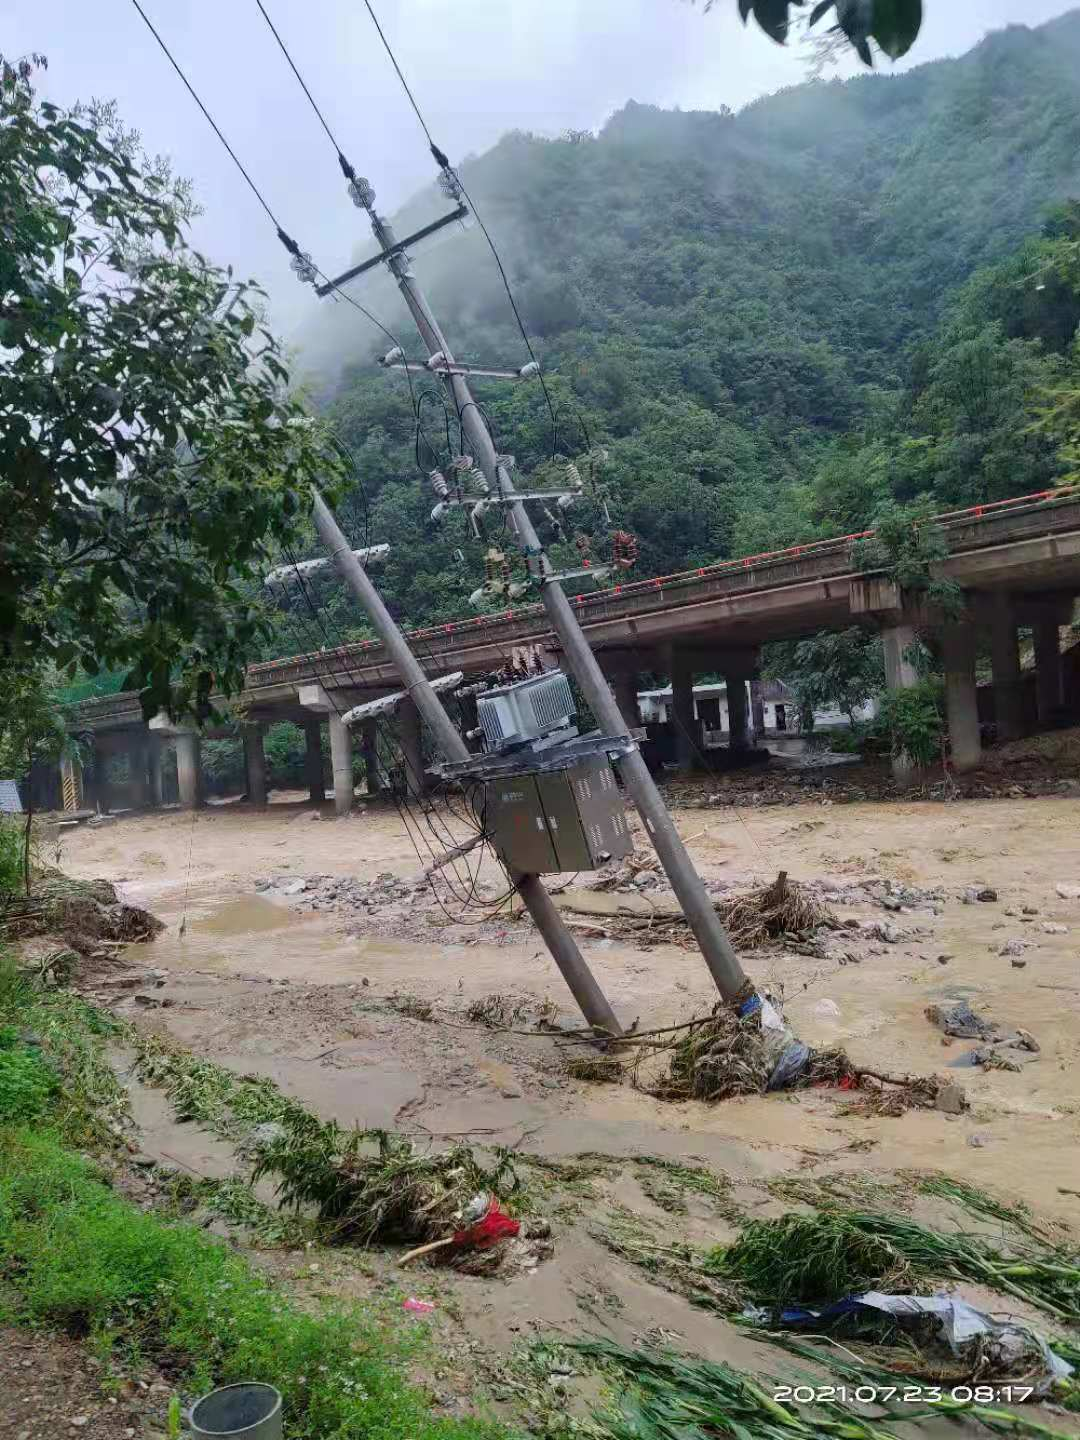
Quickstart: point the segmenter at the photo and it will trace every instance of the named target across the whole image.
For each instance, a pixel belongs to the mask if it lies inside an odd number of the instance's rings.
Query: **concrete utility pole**
[[[463,375],[452,373],[453,354],[415,277],[408,257],[399,250],[391,226],[374,211],[374,194],[367,186],[367,209],[377,242],[388,255],[387,261],[430,355],[442,353],[445,363],[435,367],[448,389],[477,462],[496,494],[507,498],[511,521],[527,558],[539,565],[541,598],[572,671],[601,730],[613,735],[625,733],[626,725],[598,663],[545,554],[523,500],[513,501],[514,485],[506,467],[500,464],[490,431]],[[754,986],[744,972],[712,902],[682,842],[638,748],[616,762],[716,984],[725,1001],[750,1013],[758,1004]]]
[[[466,744],[425,675],[407,641],[318,491],[314,491],[314,517],[316,528],[342,578],[359,601],[392,660],[407,693],[423,720],[427,723],[443,756],[450,762],[468,761],[471,757]],[[605,1034],[620,1036],[623,1029],[538,875],[514,875],[516,887],[588,1023]]]

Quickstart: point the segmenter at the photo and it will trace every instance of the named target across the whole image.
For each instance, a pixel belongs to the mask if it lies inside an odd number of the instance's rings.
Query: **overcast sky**
[[[512,127],[555,135],[569,128],[595,128],[629,99],[681,108],[740,107],[756,97],[807,78],[806,53],[777,46],[755,27],[739,23],[734,0],[717,0],[709,13],[685,0],[374,0],[376,10],[437,140],[455,161],[488,147]],[[9,57],[42,50],[50,65],[41,89],[56,101],[115,97],[126,123],[139,129],[148,150],[170,154],[179,173],[192,177],[205,213],[196,224],[195,240],[214,260],[260,279],[270,292],[278,325],[292,327],[317,300],[295,280],[265,216],[128,0],[4,0],[0,48]],[[283,224],[328,272],[342,268],[367,232],[345,194],[333,152],[252,0],[141,0],[145,8]],[[426,144],[360,0],[263,0],[346,153],[375,186],[381,208],[390,211],[434,175]],[[964,52],[989,31],[1014,21],[1035,25],[1075,7],[1076,0],[928,0],[922,35],[904,65]]]

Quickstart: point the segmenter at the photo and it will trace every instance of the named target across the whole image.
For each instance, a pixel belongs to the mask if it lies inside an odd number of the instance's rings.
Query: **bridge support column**
[[[179,731],[175,737],[175,745],[177,764],[177,773],[180,807],[186,810],[194,810],[202,804],[201,739],[197,731]]]
[[[980,764],[982,750],[979,724],[975,670],[975,632],[970,624],[948,622],[941,628],[942,654],[945,677],[946,707],[952,766],[958,773],[975,768]]]
[[[335,811],[338,816],[348,815],[352,808],[354,793],[352,766],[352,739],[350,731],[336,712],[329,712],[328,718],[334,794]]]
[[[994,704],[998,738],[1002,740],[1017,739],[1023,732],[1023,684],[1020,664],[1016,621],[1012,598],[1006,591],[995,591],[991,598],[991,642]]]
[[[421,719],[415,704],[411,698],[406,698],[397,708],[398,735],[404,762],[406,784],[409,795],[424,795],[429,787],[424,768]]]
[[[694,673],[693,662],[680,653],[678,649],[672,649],[669,670],[672,689],[672,720],[675,731],[675,750],[677,762],[682,769],[688,770],[693,769],[700,751],[700,734],[695,712],[693,689]]]
[[[67,813],[74,813],[83,807],[83,775],[81,763],[76,756],[66,754],[61,756],[59,763],[63,809]]]
[[[902,623],[884,626],[882,633],[886,680],[889,689],[901,689],[912,688],[917,682],[917,674],[907,654],[916,641],[914,626]],[[913,765],[909,757],[893,753],[892,766],[894,778],[901,784],[910,783]]]
[[[750,681],[750,696],[752,727],[753,738],[755,743],[764,738],[766,729],[765,721],[764,683],[759,677]]]
[[[264,809],[268,803],[267,771],[264,744],[264,730],[261,724],[244,724],[242,732],[248,802],[256,808]]]
[[[632,730],[640,727],[641,721],[638,703],[638,675],[636,671],[620,670],[613,675],[610,682],[613,695],[619,708],[620,713],[628,729]]]
[[[378,728],[375,719],[364,722],[362,729],[362,756],[364,765],[368,796],[373,798],[381,793],[385,787],[381,770],[379,766],[377,740]]]
[[[164,802],[164,766],[165,744],[159,737],[151,735],[149,743],[148,763],[149,767],[150,803],[153,808],[161,808]]]
[[[127,750],[128,772],[128,804],[135,809],[147,809],[150,794],[148,774],[148,739],[146,734],[136,734],[129,740]]]
[[[725,676],[729,737],[729,747],[732,752],[744,752],[752,748],[752,738],[749,734],[747,696],[747,684],[744,677]]]
[[[1063,667],[1060,649],[1059,626],[1055,621],[1039,621],[1033,627],[1034,653],[1036,669],[1036,689],[1038,718],[1041,725],[1050,724],[1064,704],[1063,683]]]
[[[303,725],[305,737],[305,774],[311,802],[321,806],[325,801],[325,788],[322,746],[322,728],[320,719],[316,714],[305,718]]]

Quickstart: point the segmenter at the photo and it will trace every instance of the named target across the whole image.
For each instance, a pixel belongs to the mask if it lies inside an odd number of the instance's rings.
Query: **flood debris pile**
[[[273,1135],[258,1151],[252,1177],[254,1183],[267,1174],[276,1180],[279,1202],[298,1211],[313,1208],[327,1241],[342,1244],[406,1244],[416,1247],[404,1259],[408,1262],[425,1254],[470,1273],[491,1274],[507,1265],[527,1269],[551,1252],[550,1227],[538,1219],[522,1223],[501,1208],[521,1187],[510,1156],[504,1153],[486,1165],[468,1145],[459,1144],[440,1152],[421,1151],[408,1136],[382,1130],[342,1130],[335,1123],[312,1125]]]
[[[540,1000],[533,996],[496,992],[490,992],[472,1001],[465,1010],[465,1018],[470,1023],[494,1030],[504,1030],[520,1026],[532,1025],[539,1029],[552,1026],[558,1014],[558,1006],[549,998]]]
[[[57,936],[69,950],[84,958],[109,958],[120,945],[152,940],[165,929],[164,924],[146,910],[121,902],[113,885],[107,881],[76,879],[52,868],[37,875],[31,896],[5,896],[0,899],[0,937],[9,941],[22,941],[42,936]]]
[[[743,952],[758,949],[770,942],[781,940],[795,947],[818,944],[813,953],[820,950],[819,932],[838,930],[842,928],[826,900],[813,887],[790,879],[786,872],[780,872],[775,881],[765,886],[714,900],[714,906],[734,945]],[[690,949],[696,943],[685,916],[679,911],[658,910],[650,914],[605,916],[601,928],[605,935],[627,939],[640,948],[661,944],[673,944]],[[610,888],[594,884],[593,889]],[[567,908],[574,909],[572,899]]]
[[[957,1067],[968,1067],[1020,1071],[1025,1063],[1036,1058],[1040,1051],[1039,1043],[1030,1032],[1019,1027],[1012,1029],[977,1013],[965,999],[950,1006],[930,1005],[924,1012],[928,1021],[941,1030],[946,1040],[955,1038],[979,1040],[979,1044],[952,1063]]]

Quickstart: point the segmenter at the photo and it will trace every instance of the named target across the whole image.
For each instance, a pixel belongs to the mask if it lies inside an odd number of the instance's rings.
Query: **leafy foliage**
[[[103,666],[127,671],[123,685],[143,691],[144,707],[205,710],[211,689],[238,687],[249,650],[265,624],[250,585],[272,540],[288,538],[307,503],[308,483],[335,469],[285,389],[288,379],[278,343],[259,321],[260,294],[187,247],[183,230],[192,208],[187,190],[162,167],[150,165],[107,108],[66,111],[34,97],[28,67],[3,66],[0,84],[0,208],[6,230],[0,263],[0,491],[0,665],[47,660],[94,676]]]
[[[881,643],[875,635],[858,627],[851,627],[839,632],[825,632],[797,642],[774,644],[767,649],[766,670],[771,677],[784,679],[793,689],[801,730],[812,730],[814,710],[837,708],[846,715],[853,729],[857,726],[857,712],[882,688],[884,673]]]
[[[928,676],[909,688],[888,689],[882,696],[879,717],[890,736],[894,753],[908,759],[919,768],[925,768],[940,758],[945,727],[943,682],[940,677]]]
[[[56,1077],[44,1062],[37,1048],[20,1043],[17,1029],[13,1026],[0,1026],[0,1125],[24,1123],[39,1118],[45,1111],[57,1084]]]
[[[864,64],[871,67],[874,58],[869,43],[872,39],[882,51],[895,61],[909,50],[917,37],[922,24],[922,0],[817,0],[807,21],[811,27],[831,12],[835,15],[834,29],[855,49]],[[792,23],[791,9],[807,4],[810,0],[738,0],[739,13],[744,21],[752,14],[765,33],[780,44],[786,42]]]

